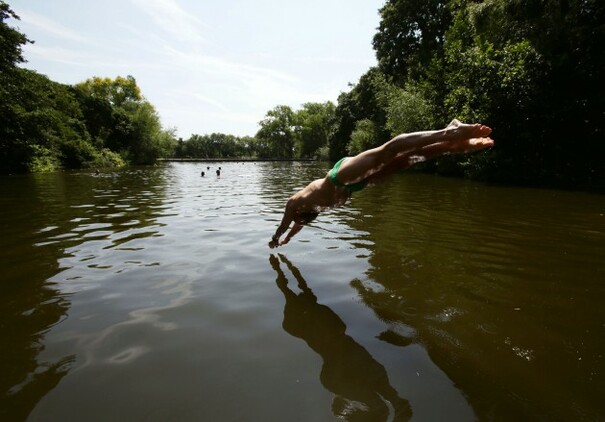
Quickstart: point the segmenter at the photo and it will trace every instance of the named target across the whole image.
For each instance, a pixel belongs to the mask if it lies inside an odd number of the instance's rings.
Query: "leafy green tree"
[[[3,97],[1,122],[2,132],[0,136],[2,154],[0,161],[5,172],[14,172],[53,170],[63,165],[67,167],[78,166],[86,162],[94,161],[94,156],[87,153],[81,155],[73,145],[81,146],[88,141],[88,134],[83,124],[80,109],[68,86],[51,81],[46,77],[26,69],[14,69],[10,74],[9,84],[3,84],[0,95]],[[80,162],[77,157],[83,158]]]
[[[80,104],[80,108],[82,112],[87,130],[91,136],[91,142],[98,148],[108,147],[109,140],[114,130],[115,120],[114,109],[109,101],[91,96],[87,94],[76,86],[74,93]]]
[[[339,95],[335,111],[331,130],[329,136],[329,160],[336,161],[347,155],[347,149],[351,135],[355,129],[356,122],[363,118],[360,109],[355,93],[351,91]]]
[[[77,168],[95,166],[111,166],[121,164],[121,159],[108,151],[94,147],[87,132],[79,102],[72,87],[51,81],[46,77],[30,70],[16,68],[10,72],[10,81],[0,87],[0,94],[5,100],[1,102],[2,112],[0,116],[0,166],[3,172],[26,172],[51,171],[60,168]]]
[[[295,119],[298,123],[296,129],[297,141],[299,145],[298,150],[300,153],[301,158],[311,158],[318,155],[320,148],[327,146],[331,123],[334,117],[335,109],[334,103],[329,102],[324,103],[307,103],[303,104],[303,108],[295,113]]]
[[[238,154],[237,138],[235,136],[221,133],[213,133],[206,136],[209,148],[211,158],[235,158]]]
[[[451,15],[448,9],[448,1],[442,0],[427,0],[423,1],[409,0],[388,0],[380,10],[381,20],[376,34],[373,40],[373,44],[379,64],[380,69],[387,75],[393,77],[396,82],[401,84],[407,81],[409,77],[416,79],[423,73],[423,68],[427,66],[435,55],[439,55],[442,49],[446,31],[450,25]]]
[[[145,100],[133,76],[119,77],[114,79],[94,77],[75,86],[85,117],[87,129],[92,136],[97,147],[105,147],[120,154],[124,159],[134,164],[153,164],[158,158],[172,155],[176,144],[173,130],[163,130],[157,113],[152,104]]]
[[[0,1],[0,73],[14,68],[17,64],[25,61],[22,55],[22,47],[27,43],[33,42],[30,40],[23,34],[8,25],[5,21],[11,18],[19,21],[19,16],[15,14],[7,3],[3,1]]]
[[[134,78],[131,75],[126,78],[119,77],[115,79],[95,77],[75,85],[85,118],[87,127],[96,145],[107,147],[114,151],[121,153],[126,158],[129,154],[132,159],[133,154],[129,150],[131,145],[134,141],[135,131],[135,126],[133,121],[134,113],[138,107],[137,104],[142,104],[144,100]],[[157,123],[152,123],[157,129]]]
[[[256,143],[256,138],[249,136],[245,136],[238,139],[241,157],[257,158],[260,154],[259,155],[258,147]]]
[[[234,158],[255,157],[259,155],[257,149],[256,139],[252,137],[247,137],[239,138],[233,135],[218,133],[214,133],[207,135],[202,135],[194,134],[186,141],[179,141],[175,151],[175,156],[179,158]]]
[[[256,137],[252,137],[247,140],[249,147],[251,156],[264,159],[271,158],[271,146],[268,141],[264,139],[260,139]]]
[[[126,157],[131,163],[138,164],[154,164],[158,158],[162,157],[171,156],[175,146],[174,131],[164,131],[161,126],[158,114],[151,103],[144,101],[139,103],[135,102],[128,103],[124,108],[127,113],[129,121],[130,136],[127,141]]]
[[[420,89],[416,86],[410,83],[404,88],[399,88],[391,85],[386,92],[387,98],[387,119],[386,126],[392,136],[402,133],[406,133],[430,129],[436,126],[433,116],[434,115],[433,108],[423,95]]]
[[[391,135],[386,125],[388,104],[385,89],[388,83],[385,77],[378,68],[371,68],[362,76],[357,84],[353,85],[351,90],[347,93],[343,93],[339,96],[337,106],[334,114],[333,127],[329,137],[330,159],[336,160],[347,154],[347,150],[350,139],[358,121],[368,119],[374,123],[374,141],[371,147],[377,146],[387,141]]]
[[[138,102],[142,102],[144,99],[134,77],[129,74],[126,78],[119,76],[114,79],[108,78],[94,77],[76,85],[76,88],[80,90],[84,95],[96,100],[108,102],[111,106],[118,107],[122,106],[126,103]]]
[[[376,142],[376,125],[372,120],[364,119],[357,122],[355,130],[351,133],[351,138],[348,144],[347,149],[348,155],[356,155],[374,146]]]
[[[295,137],[295,127],[296,125],[294,112],[289,106],[283,105],[279,105],[272,110],[268,111],[265,118],[259,123],[260,128],[256,135],[256,138],[267,143],[269,147],[270,153],[273,158],[286,159],[291,159],[294,157]]]

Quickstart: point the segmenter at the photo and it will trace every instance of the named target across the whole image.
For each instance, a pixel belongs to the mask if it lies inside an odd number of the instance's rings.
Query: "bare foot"
[[[450,136],[449,149],[450,153],[469,153],[474,152],[494,146],[494,141],[488,137],[492,130],[487,126],[480,124],[465,124],[456,119],[454,119],[446,128],[446,133]]]
[[[456,141],[467,140],[471,138],[482,138],[488,136],[492,130],[487,126],[480,124],[467,124],[463,123],[456,119],[454,119],[446,128],[447,133],[452,137],[452,141]]]

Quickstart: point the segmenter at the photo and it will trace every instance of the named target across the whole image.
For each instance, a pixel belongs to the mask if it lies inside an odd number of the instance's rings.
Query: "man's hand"
[[[272,249],[277,247],[282,246],[288,243],[290,239],[288,238],[290,237],[286,237],[285,239],[280,241],[278,240],[271,240],[268,245]]]

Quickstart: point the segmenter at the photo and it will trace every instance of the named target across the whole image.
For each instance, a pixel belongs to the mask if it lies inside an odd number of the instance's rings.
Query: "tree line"
[[[20,162],[29,170],[57,162],[64,166],[76,166],[102,159],[145,163],[161,156],[209,158],[236,157],[293,159],[308,158],[335,160],[384,143],[397,133],[443,127],[453,118],[471,122],[479,121],[492,127],[497,146],[489,151],[466,157],[445,157],[424,166],[428,170],[501,182],[605,190],[604,142],[605,98],[600,90],[605,70],[605,2],[594,0],[387,0],[379,11],[380,23],[372,42],[379,65],[371,68],[333,103],[306,103],[296,110],[286,105],[276,105],[259,123],[259,131],[249,138],[224,134],[192,135],[188,140],[175,140],[172,132],[162,130],[153,107],[138,92],[133,78],[93,79],[72,87],[54,83],[42,76],[16,67],[22,60],[20,46],[30,40],[4,24],[6,17],[15,17],[6,4],[1,2],[2,78],[0,92],[2,103],[2,164]]]
[[[332,102],[324,103],[305,103],[300,110],[293,110],[290,106],[280,105],[267,112],[265,117],[259,124],[260,128],[254,137],[239,137],[218,133],[207,135],[192,135],[187,141],[179,140],[175,153],[176,158],[246,158],[269,159],[322,159],[327,160],[329,156],[328,146],[330,130],[332,125],[335,107]]]

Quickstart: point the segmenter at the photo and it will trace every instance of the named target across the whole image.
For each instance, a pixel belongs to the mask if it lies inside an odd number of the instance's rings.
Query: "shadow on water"
[[[367,350],[346,333],[346,325],[338,315],[327,306],[318,303],[317,299],[300,272],[286,257],[280,254],[279,259],[274,255],[270,255],[270,262],[277,275],[276,284],[285,297],[283,328],[290,334],[303,340],[322,358],[323,362],[320,379],[325,388],[335,394],[332,405],[332,411],[334,416],[348,420],[357,420],[380,421],[388,420],[390,411],[387,402],[394,408],[394,420],[409,420],[412,414],[409,403],[400,397],[394,387],[390,384],[386,370]],[[297,283],[300,293],[295,293],[288,285],[288,279],[280,265],[280,261],[285,264]]]

